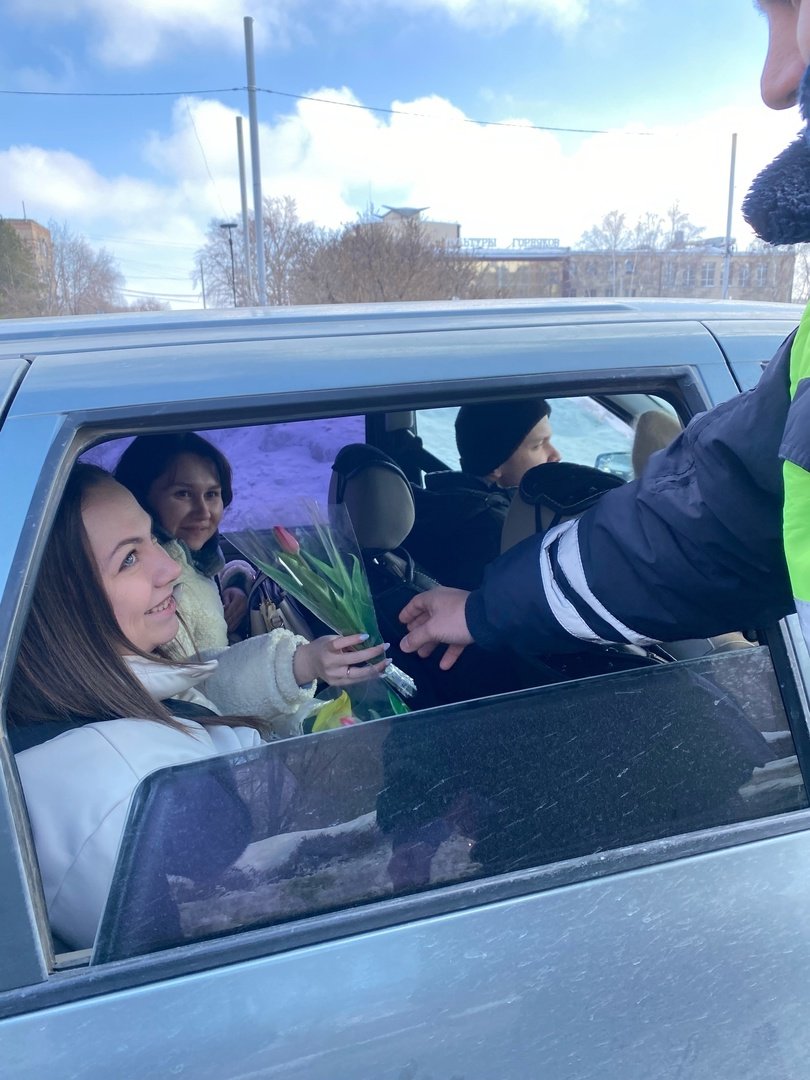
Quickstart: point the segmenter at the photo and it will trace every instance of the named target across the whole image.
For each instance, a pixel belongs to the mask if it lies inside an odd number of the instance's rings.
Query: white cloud
[[[137,67],[149,63],[159,56],[170,57],[179,40],[184,49],[191,45],[216,43],[236,51],[244,48],[243,5],[239,0],[11,0],[11,7],[28,20],[45,19],[51,22],[79,22],[87,25],[92,51],[109,67]],[[257,48],[266,43],[285,44],[295,25],[297,0],[252,0],[250,14],[255,18],[254,35]]]
[[[631,223],[648,210],[663,213],[676,200],[710,236],[725,232],[731,132],[739,132],[734,232],[742,247],[753,237],[739,216],[740,201],[755,173],[789,142],[799,124],[795,113],[773,114],[761,107],[722,110],[682,128],[657,128],[642,136],[623,132],[577,137],[533,130],[516,119],[514,127],[486,127],[465,121],[464,113],[443,98],[433,97],[393,104],[396,115],[381,114],[300,100],[292,112],[260,128],[264,194],[294,196],[302,217],[332,228],[352,219],[368,203],[430,207],[427,217],[460,222],[463,236],[490,236],[507,245],[515,237],[556,237],[569,245],[613,207],[625,212]],[[0,206],[18,207],[24,199],[29,214],[44,223],[51,217],[103,244],[118,257],[133,291],[191,294],[189,275],[210,219],[237,218],[240,205],[234,110],[218,102],[193,99],[174,103],[169,135],[150,135],[143,147],[144,161],[156,179],[146,180],[129,175],[105,176],[73,154],[21,145],[0,154]],[[323,88],[312,95],[358,105],[350,90]]]
[[[731,133],[738,132],[735,208],[755,174],[794,136],[798,123],[795,114],[772,114],[760,106],[722,110],[684,127],[660,127],[639,136],[640,125],[629,123],[624,130],[602,135],[572,137],[533,129],[527,122],[516,119],[513,126],[485,126],[467,122],[463,112],[444,99],[433,97],[392,105],[395,115],[382,116],[360,109],[342,109],[306,100],[273,128],[263,128],[263,171],[267,187],[297,197],[301,213],[331,226],[354,215],[370,199],[377,204],[427,206],[431,217],[460,222],[463,236],[494,236],[507,244],[514,236],[557,236],[565,243],[575,243],[583,231],[614,207],[624,211],[632,221],[649,210],[663,213],[676,199],[711,236],[725,231]],[[349,90],[320,89],[313,96],[356,103]],[[734,227],[739,240],[747,243],[751,235],[737,212]]]
[[[412,13],[419,10],[433,10],[442,12],[464,25],[489,29],[502,29],[522,20],[530,20],[551,25],[564,32],[574,31],[601,12],[631,6],[637,0],[381,0],[388,6],[405,8]],[[368,0],[343,0],[347,6],[352,7]],[[372,0],[377,5],[380,0]]]
[[[158,58],[170,58],[179,41],[185,50],[191,45],[218,45],[238,52],[244,47],[243,5],[240,0],[9,0],[9,8],[20,18],[58,23],[81,23],[87,27],[91,52],[110,68],[134,68],[146,65]],[[336,11],[365,15],[384,6],[410,14],[428,11],[443,13],[462,25],[489,31],[504,29],[520,21],[539,22],[569,34],[597,16],[634,5],[639,0],[337,0],[335,10],[320,6],[324,0],[252,0],[251,9],[257,50],[266,45],[287,46],[293,37],[307,37],[306,20],[314,11],[329,18]]]
[[[46,225],[51,219],[88,238],[94,247],[106,247],[117,259],[127,279],[128,288],[137,292],[183,296],[176,306],[197,306],[189,276],[193,263],[193,252],[203,243],[205,217],[187,196],[187,184],[175,175],[165,186],[125,175],[103,177],[91,164],[66,151],[45,150],[34,146],[16,146],[0,153],[0,204],[8,208],[26,206],[28,215]]]

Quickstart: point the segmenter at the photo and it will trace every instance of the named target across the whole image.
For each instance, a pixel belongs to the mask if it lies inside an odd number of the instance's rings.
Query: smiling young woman
[[[133,440],[122,455],[115,469],[115,478],[133,494],[142,508],[152,517],[154,529],[165,551],[179,564],[177,597],[182,623],[174,652],[178,655],[188,655],[196,649],[224,648],[244,618],[252,573],[249,565],[240,563],[220,587],[220,578],[226,564],[220,549],[219,526],[224,512],[233,500],[232,475],[228,459],[213,445],[192,431],[140,436]]]
[[[258,745],[276,722],[285,722],[316,693],[315,678],[336,674],[337,681],[361,682],[379,672],[381,648],[357,649],[359,637],[328,636],[310,643],[282,628],[226,648],[207,661],[172,660],[165,651],[179,627],[172,589],[180,568],[154,539],[149,516],[126,489],[98,467],[80,463],[70,476],[44,555],[22,639],[7,706],[8,732],[25,793],[51,921],[55,932],[74,948],[91,946],[105,900],[130,798],[140,779],[156,769]]]
[[[111,605],[114,617],[126,639],[142,651],[149,653],[173,640],[179,627],[172,587],[179,577],[180,567],[163,549],[153,535],[151,519],[124,487],[110,483],[90,489],[86,495],[82,512],[83,523],[102,586]]]

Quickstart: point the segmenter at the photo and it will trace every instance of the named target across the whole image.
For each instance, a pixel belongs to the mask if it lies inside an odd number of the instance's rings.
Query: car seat
[[[364,561],[381,633],[390,644],[390,657],[417,682],[417,695],[408,702],[416,709],[505,692],[562,680],[564,676],[540,664],[529,664],[511,652],[488,653],[474,645],[467,648],[450,671],[442,671],[438,665],[441,649],[426,659],[402,652],[398,644],[405,631],[398,614],[412,597],[439,584],[413,560],[405,544],[414,521],[414,499],[410,482],[397,464],[378,448],[367,444],[349,444],[340,450],[333,463],[329,491],[329,505],[344,505],[348,511]]]
[[[370,444],[349,444],[340,450],[333,463],[328,498],[330,505],[345,505],[361,550],[373,567],[379,567],[389,576],[414,587],[415,591],[423,591],[436,585],[437,581],[416,566],[409,554],[402,546],[413,526],[415,518],[414,501],[410,483],[401,468],[385,453]]]
[[[590,467],[568,462],[550,462],[531,468],[526,472],[508,510],[501,535],[501,554],[533,533],[544,533],[562,521],[578,516],[595,503],[606,491],[623,485],[624,481],[615,475]]]
[[[639,415],[635,427],[634,439],[631,454],[634,477],[640,477],[651,455],[669,445],[683,429],[680,422],[674,417],[660,409],[650,409]]]

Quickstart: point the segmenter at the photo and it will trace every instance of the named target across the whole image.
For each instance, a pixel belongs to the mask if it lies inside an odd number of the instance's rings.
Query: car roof
[[[432,326],[460,318],[466,323],[484,323],[493,317],[508,321],[523,321],[529,316],[533,323],[561,324],[593,320],[644,321],[798,318],[804,309],[801,304],[722,300],[632,298],[634,299],[565,299],[442,301],[220,309],[185,311],[135,312],[7,320],[0,321],[0,356],[17,355],[26,348],[38,355],[82,349],[89,340],[119,344],[130,335],[144,345],[170,337],[174,341],[214,340],[237,331],[242,336],[260,328],[264,337],[284,337],[294,326],[302,333],[307,328],[331,326],[337,331],[346,324],[383,326],[424,320]]]
[[[159,409],[166,403],[195,401],[206,412],[222,401],[341,390],[351,394],[368,388],[410,385],[420,389],[444,381],[531,377],[566,372],[599,372],[685,365],[726,365],[714,336],[719,324],[744,335],[765,324],[784,336],[799,322],[801,305],[693,300],[552,300],[435,302],[240,309],[185,312],[147,312],[15,321],[0,324],[0,363],[24,360],[30,364],[7,415],[103,412],[114,408]]]

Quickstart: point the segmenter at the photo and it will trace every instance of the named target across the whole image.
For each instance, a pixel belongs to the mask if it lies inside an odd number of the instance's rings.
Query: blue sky
[[[459,221],[466,236],[556,236],[569,245],[611,208],[623,210],[632,221],[647,209],[662,213],[676,199],[711,236],[725,231],[730,132],[739,132],[737,205],[747,183],[799,127],[796,114],[769,114],[758,98],[758,76],[767,34],[750,0],[258,0],[247,9],[224,0],[0,0],[4,31],[0,39],[0,90],[108,94],[203,90],[245,86],[243,15],[255,17],[257,85],[267,90],[337,99],[365,108],[346,108],[260,93],[264,194],[292,194],[303,216],[332,227],[350,219],[367,203],[429,205],[431,217]],[[0,214],[38,219],[63,221],[118,257],[130,290],[175,297],[174,306],[198,304],[189,275],[209,219],[235,218],[239,205],[234,116],[248,112],[242,91],[188,96],[87,97],[2,94],[0,135]],[[531,131],[527,125],[605,129],[601,136]],[[469,119],[525,125],[517,128],[484,127],[464,122]],[[734,229],[741,244],[751,237],[737,216]],[[369,112],[372,105],[422,116]]]

